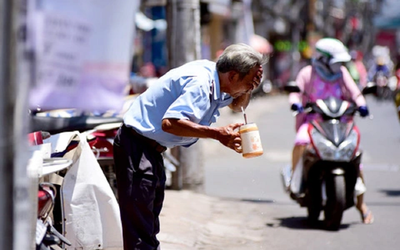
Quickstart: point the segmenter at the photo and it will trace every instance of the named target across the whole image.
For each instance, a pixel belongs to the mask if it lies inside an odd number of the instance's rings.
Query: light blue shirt
[[[165,147],[184,146],[188,147],[197,141],[199,138],[177,136],[163,131],[161,125],[164,118],[186,119],[198,124],[209,126],[220,116],[218,109],[229,105],[233,99],[229,94],[220,91],[220,85],[215,62],[204,60],[197,60],[171,70],[154,83],[134,101],[124,116],[124,122],[127,126],[132,127],[141,134],[156,141]]]

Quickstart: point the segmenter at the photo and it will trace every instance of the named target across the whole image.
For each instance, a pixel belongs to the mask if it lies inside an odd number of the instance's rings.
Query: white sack
[[[66,238],[71,241],[72,246],[66,249],[122,249],[123,245],[122,238],[122,229],[118,204],[110,186],[105,177],[92,151],[83,134],[78,134],[80,141],[77,151],[79,154],[76,160],[68,171],[64,178],[63,190],[66,224]]]

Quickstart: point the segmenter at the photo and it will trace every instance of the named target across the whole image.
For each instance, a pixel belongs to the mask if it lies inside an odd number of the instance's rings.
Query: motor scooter
[[[48,250],[55,249],[56,245],[60,249],[65,249],[64,246],[66,245],[71,246],[71,244],[67,238],[66,238],[53,226],[52,213],[56,203],[57,192],[56,187],[51,183],[43,182],[39,183],[38,194],[38,214],[36,226],[36,238],[35,236],[37,250]]]
[[[308,212],[308,220],[312,225],[318,222],[321,211],[324,211],[324,224],[326,229],[331,230],[339,230],[341,223],[344,211],[353,206],[355,197],[354,192],[355,187],[359,173],[359,168],[362,156],[362,152],[359,147],[360,141],[360,133],[352,118],[358,111],[357,107],[354,103],[331,97],[324,99],[319,99],[312,103],[307,104],[304,112],[318,114],[317,118],[311,121],[308,126],[308,132],[311,143],[306,148],[293,174],[290,173],[291,166],[284,168],[281,174],[285,190],[289,192],[290,197],[294,200],[302,207],[306,207]],[[289,92],[300,92],[299,88],[292,88]]]
[[[84,132],[86,136],[89,145],[92,150],[110,185],[116,198],[118,199],[116,178],[116,174],[113,157],[113,142],[115,137],[122,122],[118,122],[116,123],[111,123],[99,125],[90,130]]]
[[[389,79],[380,71],[378,71],[375,76],[374,78],[375,86],[376,84],[376,89],[375,96],[378,101],[391,101],[393,98],[393,90],[390,88],[389,83]]]
[[[113,170],[112,147],[112,142],[119,127],[122,122],[122,117],[117,117],[97,116],[90,114],[70,115],[72,116],[64,115],[60,115],[60,112],[64,112],[62,109],[57,111],[48,111],[53,113],[49,116],[47,112],[33,112],[30,117],[31,119],[31,131],[37,131],[35,130],[45,131],[51,135],[69,131],[77,131],[82,133],[86,133],[89,145],[90,145],[102,169],[115,194],[116,192],[115,175],[115,171]],[[62,157],[65,152],[61,152],[57,155],[53,155],[53,157]],[[72,149],[76,144],[70,145],[67,151]]]
[[[35,241],[37,250],[64,249],[65,245],[71,246],[71,243],[64,237],[63,212],[64,214],[63,205],[62,193],[57,185],[53,183],[45,181],[44,180],[48,175],[68,168],[72,164],[71,160],[59,158],[43,158],[41,169],[38,173],[39,182],[37,195],[38,199],[37,216]],[[49,139],[50,135],[47,131],[36,131],[28,134],[28,142],[30,146],[42,145],[45,139]]]
[[[43,111],[40,112],[36,111],[31,113],[31,131],[40,130],[44,130],[50,135],[68,131],[78,131],[85,134],[89,145],[93,152],[117,199],[118,197],[117,190],[116,175],[113,158],[113,142],[117,132],[122,123],[122,114],[127,110],[129,105],[133,102],[137,95],[127,96],[123,109],[118,116],[99,116],[91,114],[73,114],[73,110],[67,110]],[[179,161],[171,154],[170,149],[163,153],[164,157],[164,163],[167,179],[166,184],[167,188],[172,186],[172,176],[176,169],[179,165]],[[62,157],[64,152],[60,152],[56,157]],[[67,150],[71,150],[75,144],[70,146]]]
[[[97,126],[91,130],[85,132],[87,140],[101,167],[116,197],[118,198],[117,189],[116,174],[113,158],[113,145],[114,139],[122,123],[120,122],[118,123],[110,123]],[[171,187],[172,183],[172,174],[176,172],[176,168],[179,167],[179,161],[174,157],[169,149],[163,153],[164,165],[166,176],[166,186],[167,188]]]

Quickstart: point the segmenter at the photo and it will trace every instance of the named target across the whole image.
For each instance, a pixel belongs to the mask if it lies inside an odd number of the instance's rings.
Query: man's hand
[[[252,84],[253,84],[253,88],[251,89],[246,93],[234,99],[232,103],[229,106],[230,108],[236,112],[240,112],[242,107],[245,108],[247,107],[250,101],[252,93],[252,91],[260,85],[263,73],[263,69],[261,65],[260,65],[258,69],[257,74],[254,76]]]
[[[236,123],[223,127],[219,127],[218,130],[218,134],[216,139],[225,146],[234,150],[238,153],[242,153],[241,140],[240,134],[238,128],[244,124],[242,123]]]

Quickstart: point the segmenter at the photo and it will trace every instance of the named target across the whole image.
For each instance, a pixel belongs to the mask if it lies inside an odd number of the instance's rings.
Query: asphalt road
[[[222,146],[218,142],[210,140],[200,141],[205,149],[205,193],[210,196],[221,198],[230,202],[231,206],[220,209],[238,214],[246,213],[245,219],[241,222],[244,228],[247,222],[251,224],[255,219],[259,223],[256,231],[247,232],[249,237],[256,232],[256,238],[244,247],[230,248],[231,249],[348,249],[356,250],[400,249],[400,126],[393,103],[378,103],[371,97],[367,98],[370,110],[374,117],[370,119],[356,118],[361,134],[361,146],[364,152],[363,159],[364,172],[367,184],[366,202],[375,215],[375,222],[371,225],[362,225],[359,213],[354,207],[345,211],[341,228],[338,232],[332,232],[326,231],[321,228],[309,228],[306,222],[306,208],[301,208],[284,193],[279,173],[282,167],[289,164],[295,134],[294,127],[294,121],[285,95],[276,95],[253,99],[246,111],[248,122],[254,122],[258,125],[265,154],[257,158],[245,159],[233,151]],[[227,109],[222,109],[221,117],[214,126],[222,125],[243,120],[242,113],[233,113]]]

